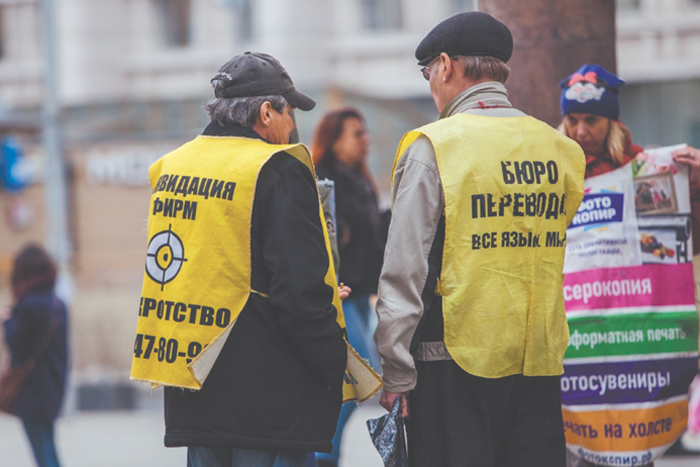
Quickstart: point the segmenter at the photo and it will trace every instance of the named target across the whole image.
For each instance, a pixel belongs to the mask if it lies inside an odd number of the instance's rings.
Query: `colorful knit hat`
[[[623,80],[596,64],[585,64],[560,83],[562,90],[560,103],[562,115],[573,113],[586,113],[598,115],[615,120],[619,119],[619,100],[618,96],[620,87],[624,84]]]

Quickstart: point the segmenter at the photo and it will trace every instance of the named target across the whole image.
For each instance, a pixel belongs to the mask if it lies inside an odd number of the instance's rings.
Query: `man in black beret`
[[[309,452],[329,452],[342,401],[342,387],[347,357],[339,295],[335,281],[310,154],[303,145],[288,143],[294,126],[291,109],[311,110],[316,102],[296,89],[281,63],[268,54],[247,52],[231,59],[211,79],[215,99],[205,105],[211,121],[201,135],[156,161],[148,171],[153,190],[149,215],[149,241],[131,378],[165,386],[165,446],[188,447],[187,467],[268,467],[277,466],[304,467]]]
[[[511,33],[504,24],[485,13],[469,12],[453,16],[437,25],[418,46],[415,54],[440,115],[440,120],[406,134],[398,148],[392,186],[393,214],[379,287],[377,344],[382,357],[384,388],[379,402],[389,410],[396,398],[402,398],[404,416],[410,416],[407,427],[410,466],[468,467],[527,466],[563,467],[566,461],[559,375],[563,373],[563,356],[569,340],[562,288],[565,234],[583,196],[584,155],[578,146],[545,124],[511,107],[504,84],[509,75],[508,61],[514,48]]]

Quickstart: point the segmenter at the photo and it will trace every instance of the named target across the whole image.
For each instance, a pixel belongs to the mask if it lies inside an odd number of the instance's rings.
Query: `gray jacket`
[[[392,191],[392,220],[389,230],[384,262],[379,284],[377,311],[379,320],[375,338],[382,360],[384,387],[386,391],[396,393],[409,391],[415,387],[417,379],[414,358],[408,349],[422,315],[424,306],[421,298],[428,273],[428,257],[444,207],[444,198],[434,150],[428,138],[421,136],[402,154],[396,168]],[[445,118],[458,113],[467,113],[493,117],[521,117],[526,115],[512,107],[507,97],[507,89],[499,82],[484,82],[467,89],[454,98],[444,109],[440,118]],[[451,359],[442,346],[437,345],[431,360]]]

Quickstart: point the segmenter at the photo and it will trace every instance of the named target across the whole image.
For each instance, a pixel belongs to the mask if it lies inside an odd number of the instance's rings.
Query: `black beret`
[[[457,14],[443,21],[434,27],[425,37],[416,48],[415,55],[420,66],[428,65],[435,57],[444,52],[450,55],[475,56],[488,56],[497,58],[506,62],[511,58],[513,47],[513,41],[511,33],[507,26],[488,14],[476,11],[471,11]]]

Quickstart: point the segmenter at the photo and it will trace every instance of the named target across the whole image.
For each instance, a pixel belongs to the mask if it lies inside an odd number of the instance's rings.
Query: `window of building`
[[[478,11],[478,0],[451,0],[451,5],[453,13],[454,14],[462,12],[471,11]]]
[[[249,41],[253,39],[253,0],[214,0],[218,5],[228,10],[233,17],[234,33],[235,38],[242,41]]]
[[[189,45],[191,41],[191,0],[157,0],[162,32],[165,45],[169,47],[184,47]]]
[[[364,23],[365,28],[371,30],[385,30],[400,29],[403,25],[403,16],[402,0],[361,0],[362,4]]]
[[[253,36],[252,21],[253,23],[252,0],[237,0],[236,5],[238,17],[238,38],[244,41],[252,40]]]
[[[618,10],[639,10],[641,6],[641,0],[617,0],[617,6]]]
[[[696,120],[690,124],[690,139],[689,144],[696,148],[700,147],[700,120]]]
[[[6,8],[0,5],[0,60],[5,59],[6,57],[6,31],[5,24],[6,16],[5,11],[6,13]]]

